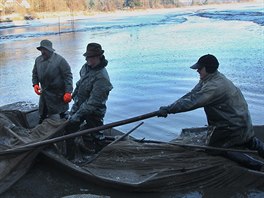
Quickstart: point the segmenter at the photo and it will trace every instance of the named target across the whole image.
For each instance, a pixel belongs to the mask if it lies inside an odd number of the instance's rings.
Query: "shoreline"
[[[133,16],[143,15],[150,14],[160,14],[165,13],[169,11],[180,11],[178,12],[185,11],[197,11],[205,9],[220,9],[218,8],[225,9],[238,9],[242,7],[240,6],[254,6],[263,5],[263,2],[234,2],[230,3],[223,3],[203,5],[186,6],[171,8],[162,8],[144,9],[124,10],[118,10],[110,12],[93,12],[89,13],[89,15],[85,14],[81,15],[76,15],[76,13],[72,15],[71,16],[70,12],[68,16],[59,16],[43,18],[38,20],[45,20],[52,19],[60,17],[61,19],[65,18],[69,20],[71,20],[73,16],[74,17],[76,21],[77,20],[88,18],[95,18],[100,17],[98,18],[104,17]],[[229,6],[232,5],[232,7]]]
[[[22,19],[20,20],[16,20],[11,18],[7,15],[5,17],[13,21],[5,22],[1,22],[0,24],[13,23],[17,26],[20,26],[28,23],[31,21],[37,22],[37,21],[45,23],[54,22],[54,20],[62,22],[76,20],[80,20],[92,18],[116,17],[124,17],[144,15],[159,14],[170,12],[178,12],[189,11],[196,12],[200,10],[209,9],[237,9],[246,6],[263,6],[264,4],[263,2],[257,0],[252,2],[242,2],[220,3],[214,3],[206,5],[202,5],[186,6],[171,8],[164,8],[142,9],[138,9],[118,10],[110,12],[93,12],[89,13],[81,12],[77,12],[73,13],[69,12],[63,12],[51,13],[47,12],[43,13],[37,13],[38,17],[32,20],[26,20]]]

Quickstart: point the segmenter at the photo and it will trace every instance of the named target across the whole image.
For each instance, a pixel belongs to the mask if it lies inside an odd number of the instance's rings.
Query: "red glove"
[[[72,96],[71,98],[71,93],[65,93],[63,99],[65,103],[67,103],[71,102]]]
[[[40,88],[38,84],[35,84],[34,86],[34,90],[37,95],[41,95]]]

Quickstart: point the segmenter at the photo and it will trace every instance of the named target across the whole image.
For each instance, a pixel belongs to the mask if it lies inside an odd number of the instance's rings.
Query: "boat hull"
[[[9,177],[10,181],[6,188],[1,187],[2,192],[8,188],[26,173],[35,159],[36,155],[42,155],[45,159],[46,163],[55,164],[67,172],[85,180],[90,183],[112,188],[128,191],[141,192],[160,192],[177,191],[209,188],[216,189],[227,188],[264,189],[264,174],[261,172],[250,170],[240,166],[236,163],[222,157],[209,155],[200,148],[192,148],[184,147],[178,144],[183,142],[182,135],[189,136],[193,135],[196,137],[199,135],[204,136],[207,132],[208,128],[196,128],[184,129],[179,137],[172,142],[160,142],[142,141],[136,140],[130,137],[125,140],[118,141],[113,144],[109,144],[100,151],[96,153],[85,154],[85,160],[79,161],[71,161],[66,158],[59,145],[64,143],[53,144],[47,147],[38,150],[25,152],[15,156],[13,164],[13,169],[9,169],[9,175],[15,174],[15,177]],[[55,124],[51,121],[47,121],[41,125],[37,125],[37,108],[25,111],[16,110],[16,119],[9,116],[11,121],[23,128],[32,131],[41,126],[41,131],[51,131],[46,128],[56,128],[59,124]],[[116,139],[125,133],[114,129],[103,130],[104,135],[110,139]],[[254,126],[257,136],[262,138],[264,126]],[[1,111],[5,111],[5,114],[12,112],[20,106],[12,105],[9,109],[5,107],[6,110],[0,108]],[[42,137],[38,141],[52,137],[55,133],[51,133]],[[0,182],[3,187],[6,183],[5,178],[1,177]],[[26,142],[35,141],[35,139],[29,138]],[[25,144],[21,141],[20,145]],[[9,145],[15,147],[18,145]],[[191,143],[195,144],[195,140]],[[4,169],[8,169],[7,165]],[[5,158],[2,158],[4,163]]]

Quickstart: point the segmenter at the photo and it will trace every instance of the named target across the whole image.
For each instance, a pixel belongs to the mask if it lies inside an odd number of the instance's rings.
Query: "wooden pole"
[[[23,138],[16,134],[16,133],[6,126],[2,127],[13,136],[19,140],[20,142],[25,143],[26,143],[26,139],[25,141]]]
[[[139,127],[144,123],[142,122],[128,132],[124,134],[120,137],[112,142],[106,146],[101,150],[93,157],[90,159],[88,159],[90,160],[84,163],[87,164],[88,164],[95,160],[105,149],[106,148],[124,139],[125,138]]]
[[[218,151],[227,151],[247,153],[257,154],[257,151],[253,150],[236,149],[232,148],[225,148],[209,146],[200,145],[190,144],[185,144],[174,142],[166,142],[151,140],[136,140],[134,141],[145,143],[151,143],[162,144],[166,144],[174,146],[178,146],[183,147],[197,149],[209,150]]]
[[[123,120],[111,123],[97,127],[77,132],[62,136],[53,138],[51,139],[40,141],[41,142],[30,143],[23,146],[5,150],[0,152],[0,155],[12,154],[16,154],[22,152],[28,151],[37,147],[43,146],[54,143],[73,138],[89,133],[100,131],[119,126],[135,122],[153,117],[157,116],[158,115],[158,111],[154,111],[154,112],[149,113],[138,116]]]

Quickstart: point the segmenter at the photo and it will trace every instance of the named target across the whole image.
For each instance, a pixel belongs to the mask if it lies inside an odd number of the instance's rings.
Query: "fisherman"
[[[52,42],[48,40],[42,40],[37,48],[42,54],[36,58],[32,73],[32,81],[35,93],[40,96],[39,101],[39,112],[40,116],[39,120],[39,124],[42,123],[45,118],[57,115],[61,118],[65,118],[65,113],[69,108],[69,103],[71,100],[71,95],[73,88],[71,68],[67,62],[63,57],[56,53],[52,46]]]
[[[239,89],[228,79],[224,75],[218,71],[219,62],[215,56],[210,54],[208,54],[199,58],[199,60],[190,68],[197,70],[200,76],[200,81],[191,91],[170,105],[160,107],[158,117],[167,117],[168,114],[172,114],[189,111],[203,107],[208,121],[208,125],[216,128],[211,135],[208,145],[209,146],[228,148],[235,147],[241,147],[253,150],[257,150],[259,155],[264,159],[264,143],[255,137],[251,119],[246,100]],[[246,154],[237,152],[226,151],[220,154],[249,168],[256,170],[263,170],[264,166],[264,163],[258,160],[252,158]]]
[[[69,134],[80,129],[83,130],[103,125],[103,119],[105,115],[106,111],[106,103],[109,94],[113,87],[110,81],[108,73],[106,69],[108,62],[105,58],[103,49],[100,44],[96,43],[90,43],[87,45],[86,52],[82,55],[86,58],[86,63],[82,67],[80,71],[80,80],[76,83],[76,87],[72,95],[74,102],[70,112],[69,125],[67,130]],[[77,138],[74,143],[72,140],[68,140],[67,147],[68,153],[68,157],[72,158],[74,154],[74,147],[76,142],[83,146],[83,150],[91,144],[91,140],[90,135],[92,134],[88,134],[81,137],[83,138]],[[97,132],[91,135],[97,139],[101,137],[101,133]]]

